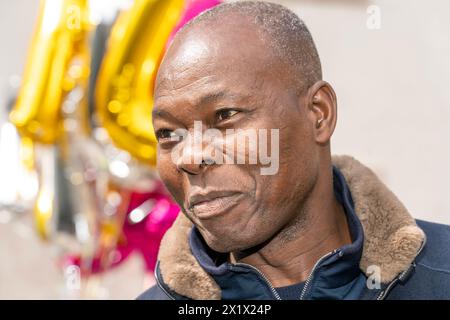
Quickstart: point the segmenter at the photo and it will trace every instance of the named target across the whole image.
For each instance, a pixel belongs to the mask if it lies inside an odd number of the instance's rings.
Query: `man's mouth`
[[[235,191],[212,191],[205,193],[198,193],[194,194],[189,197],[189,209],[200,219],[208,219],[225,213],[231,210],[235,206],[237,205],[244,195],[243,193]]]

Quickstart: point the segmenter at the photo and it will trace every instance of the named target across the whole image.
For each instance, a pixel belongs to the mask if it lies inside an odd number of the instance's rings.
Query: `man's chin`
[[[203,236],[205,241],[209,248],[217,252],[222,253],[226,253],[243,251],[258,245],[258,243],[255,243],[256,235],[249,235],[245,236],[242,234],[238,235],[236,231],[235,232],[226,234],[221,233],[219,234],[209,233]]]

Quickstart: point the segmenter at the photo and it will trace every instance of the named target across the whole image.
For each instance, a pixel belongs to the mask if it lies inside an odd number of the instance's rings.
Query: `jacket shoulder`
[[[421,220],[416,220],[417,224],[424,232],[426,236],[426,243],[424,248],[420,255],[416,258],[416,263],[430,269],[447,273],[450,277],[450,226]]]
[[[412,276],[403,283],[397,284],[389,295],[388,299],[446,299],[450,299],[450,226],[420,220],[416,220],[417,224],[424,232],[426,236],[426,243],[422,251],[415,260],[415,268]]]
[[[170,300],[170,299],[158,285],[155,285],[150,288],[137,297],[136,300]]]

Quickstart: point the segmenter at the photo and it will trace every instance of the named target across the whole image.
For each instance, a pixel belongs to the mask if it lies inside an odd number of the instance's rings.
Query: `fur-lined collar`
[[[372,171],[350,156],[333,156],[333,163],[341,172],[344,176],[351,192],[354,201],[356,213],[360,220],[364,230],[364,242],[360,268],[364,273],[370,265],[379,266],[381,271],[381,282],[386,283],[391,281],[399,274],[407,269],[415,258],[425,238],[423,231],[417,226],[414,220],[400,201],[377,177]],[[166,285],[179,294],[194,299],[221,299],[221,290],[213,278],[204,271],[190,251],[188,237],[193,224],[181,213],[172,226],[167,232],[162,240],[158,257],[161,274]]]

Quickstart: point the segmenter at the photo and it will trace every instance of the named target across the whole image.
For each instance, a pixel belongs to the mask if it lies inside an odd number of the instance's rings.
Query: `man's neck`
[[[352,243],[344,210],[334,196],[332,174],[327,172],[320,177],[305,203],[296,223],[301,225],[297,228],[289,224],[268,242],[251,254],[235,253],[231,254],[231,262],[247,263],[259,269],[271,282],[276,287],[292,285],[306,280],[316,262],[324,255],[346,244]],[[285,234],[285,230],[294,228],[295,232],[294,236],[290,235],[288,240]]]

